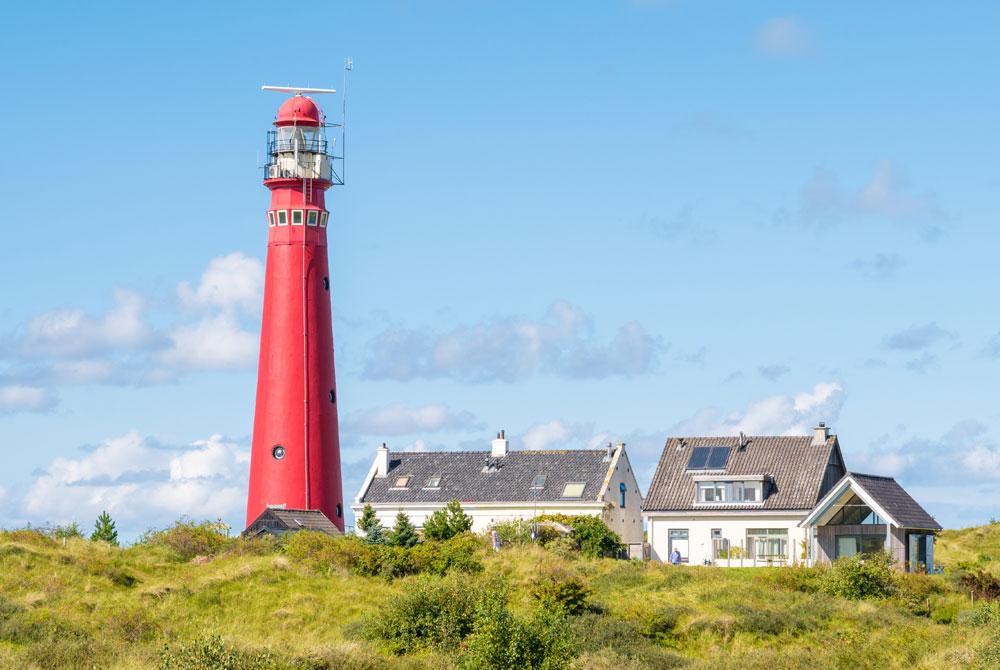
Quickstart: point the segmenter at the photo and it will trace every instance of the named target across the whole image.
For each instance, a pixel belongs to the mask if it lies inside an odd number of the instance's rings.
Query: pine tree
[[[472,526],[472,518],[464,512],[458,500],[452,500],[442,509],[435,511],[424,523],[424,536],[429,539],[440,540],[446,540],[457,535],[470,530]]]
[[[448,523],[452,536],[460,534],[471,530],[473,523],[471,516],[465,514],[463,509],[459,501],[456,499],[449,502],[446,507],[448,514]]]
[[[103,541],[115,546],[119,546],[117,529],[115,527],[115,523],[105,509],[100,515],[95,522],[95,529],[90,538],[93,541]]]
[[[414,526],[405,512],[401,511],[397,514],[395,528],[388,534],[388,544],[401,547],[411,547],[415,545],[419,542],[419,537]]]
[[[364,539],[371,544],[384,544],[386,540],[385,531],[378,520],[375,512],[371,505],[366,505],[363,510],[362,516],[357,522],[357,528],[364,532]]]

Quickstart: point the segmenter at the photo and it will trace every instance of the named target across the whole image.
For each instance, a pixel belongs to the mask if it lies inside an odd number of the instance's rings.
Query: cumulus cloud
[[[883,161],[877,165],[869,180],[853,191],[844,188],[835,175],[825,169],[817,169],[800,191],[797,212],[778,211],[777,220],[791,220],[806,225],[830,226],[852,218],[878,218],[892,221],[920,224],[925,237],[933,237],[939,232],[939,224],[947,220],[948,216],[931,195],[914,191],[905,176],[890,161]]]
[[[87,315],[81,310],[56,310],[44,313],[31,319],[27,324],[20,346],[21,352],[26,356],[68,358],[104,353],[111,351],[134,350],[142,347],[150,341],[153,332],[144,315],[145,302],[142,296],[133,292],[119,289],[114,292],[114,306],[102,317],[95,319]]]
[[[921,325],[913,325],[907,328],[889,335],[883,339],[883,347],[892,350],[917,352],[927,349],[938,344],[957,341],[957,336],[953,333],[944,329],[935,322],[929,322]]]
[[[191,324],[178,327],[169,334],[170,346],[158,354],[158,360],[169,368],[184,370],[230,370],[251,368],[255,363],[258,350],[258,335],[242,328],[235,316],[229,313],[220,313]]]
[[[810,47],[810,39],[801,22],[794,18],[788,17],[776,17],[763,24],[757,32],[755,41],[758,50],[766,55],[783,57],[803,55]]]
[[[367,378],[405,380],[420,378],[452,378],[474,382],[498,380],[512,382],[541,372],[575,378],[603,378],[615,375],[630,376],[648,372],[655,368],[667,346],[658,338],[651,335],[636,321],[621,325],[610,342],[602,343],[595,338],[593,322],[579,308],[561,300],[553,304],[544,316],[536,321],[515,317],[504,317],[469,325],[463,325],[446,332],[392,327],[369,342],[363,373]]]
[[[441,404],[410,406],[400,403],[388,405],[348,414],[344,421],[344,431],[368,435],[392,436],[453,430],[481,428],[483,424],[469,411],[454,411]]]
[[[24,385],[6,385],[0,387],[0,414],[11,414],[23,412],[44,412],[50,410],[56,405],[57,401],[53,393],[47,389]]]
[[[897,255],[893,254],[876,253],[875,255],[869,258],[857,259],[850,264],[850,268],[867,278],[877,280],[885,280],[895,275],[904,264],[903,259]]]
[[[38,475],[22,501],[23,511],[31,518],[59,523],[93,518],[106,508],[125,530],[143,530],[150,524],[166,524],[180,516],[237,518],[244,508],[249,458],[249,450],[218,435],[193,443],[187,447],[168,447],[135,431],[107,440],[78,458],[57,457]]]
[[[259,259],[248,256],[239,251],[211,260],[202,275],[196,288],[192,288],[188,282],[181,282],[178,286],[177,291],[182,304],[194,307],[213,307],[225,310],[240,308],[250,312],[258,311],[261,305],[264,280],[264,265]]]
[[[811,390],[794,395],[775,395],[749,404],[744,410],[725,413],[715,408],[706,408],[698,411],[691,417],[674,426],[671,432],[676,435],[734,435],[742,432],[753,435],[805,435],[820,421],[831,423],[837,420],[845,398],[843,387],[839,381],[818,382]]]

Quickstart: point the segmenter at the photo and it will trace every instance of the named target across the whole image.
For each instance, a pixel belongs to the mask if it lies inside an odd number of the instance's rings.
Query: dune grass
[[[1000,522],[994,522],[986,525],[956,530],[945,530],[940,534],[935,547],[935,561],[947,568],[965,567],[985,570],[1000,578]]]
[[[574,644],[572,668],[689,668],[956,668],[989,667],[990,654],[1000,655],[996,625],[976,625],[964,596],[951,586],[947,576],[908,576],[900,580],[897,594],[887,599],[853,601],[825,593],[820,587],[823,572],[799,568],[715,569],[557,556],[538,546],[515,547],[495,555],[483,549],[483,572],[445,577],[417,575],[393,579],[359,576],[338,565],[293,560],[280,544],[227,543],[213,556],[188,559],[164,544],[148,543],[122,549],[81,539],[56,540],[34,531],[0,532],[0,669],[197,667],[164,664],[164,649],[206,644],[213,636],[239,660],[223,667],[255,669],[456,668],[463,648],[399,650],[364,634],[365,625],[388,612],[423,580],[451,579],[470,588],[498,579],[509,585],[509,610],[526,621],[539,609],[538,578],[546,574],[571,575],[586,586],[586,611],[557,620]],[[961,531],[961,550],[972,555],[977,535]]]

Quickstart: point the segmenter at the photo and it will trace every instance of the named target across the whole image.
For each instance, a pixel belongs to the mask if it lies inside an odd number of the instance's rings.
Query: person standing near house
[[[669,557],[670,563],[673,565],[679,565],[682,561],[682,557],[678,548],[674,548]]]

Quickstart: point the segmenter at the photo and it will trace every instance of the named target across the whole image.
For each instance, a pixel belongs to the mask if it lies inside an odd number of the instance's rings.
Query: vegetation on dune
[[[906,575],[890,571],[878,557],[841,562],[831,569],[783,568],[709,569],[586,557],[578,540],[551,539],[544,545],[513,542],[493,553],[481,537],[462,531],[444,540],[371,544],[357,537],[334,538],[313,532],[250,540],[228,537],[224,525],[183,520],[168,529],[147,533],[138,544],[124,549],[52,528],[0,532],[0,668],[161,668],[175,670],[301,670],[381,668],[576,668],[580,669],[838,667],[991,668],[1000,663],[1000,602],[986,590],[970,597],[968,581],[981,570],[953,569],[940,576]]]
[[[987,525],[963,529],[942,531],[935,545],[935,562],[949,568],[959,570],[981,570],[1000,578],[1000,521],[995,520]]]

